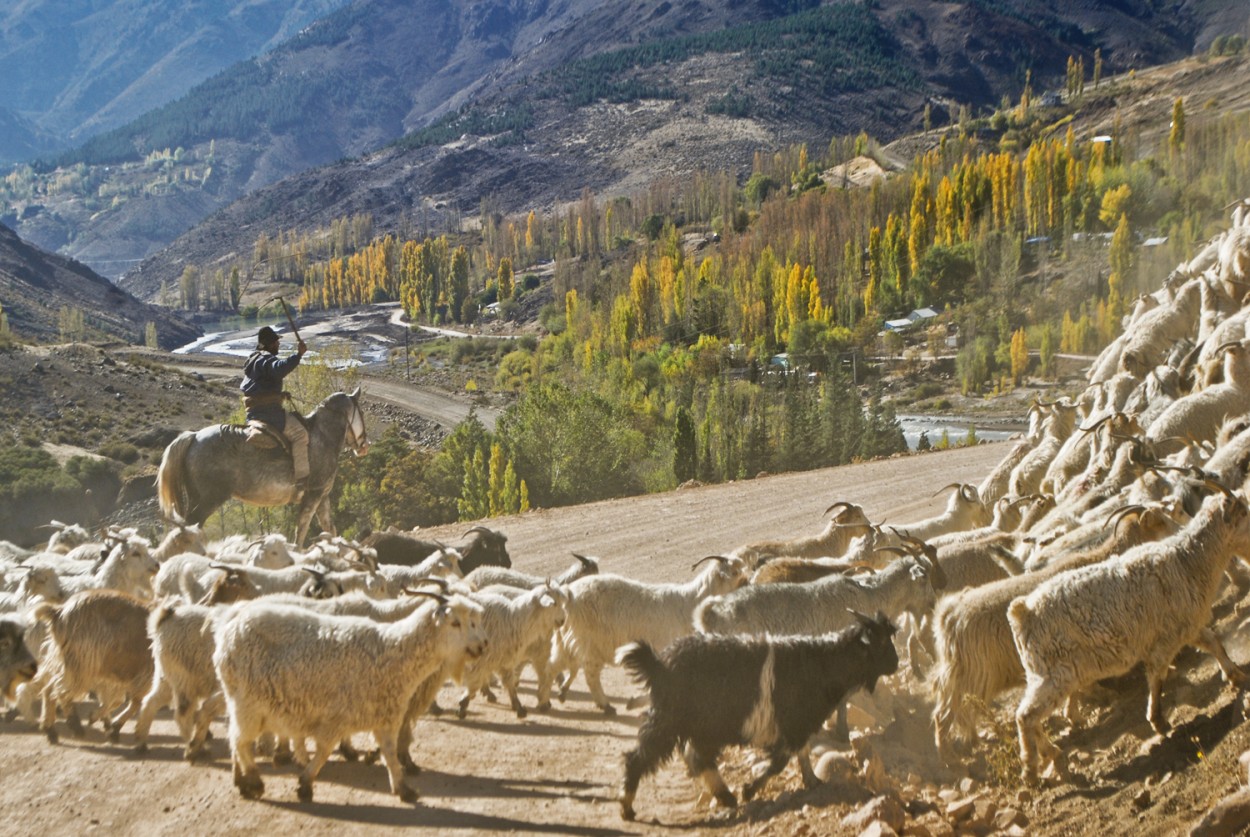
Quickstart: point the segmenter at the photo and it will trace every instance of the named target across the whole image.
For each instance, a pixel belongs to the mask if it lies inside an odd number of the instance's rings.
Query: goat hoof
[[[397,795],[401,801],[410,804],[415,804],[418,800],[418,794],[411,786],[401,783],[397,790]]]
[[[353,747],[345,743],[340,743],[339,752],[345,761],[350,762],[357,762],[360,758],[360,753]]]
[[[300,802],[309,803],[313,801],[313,790],[311,782],[301,779],[297,787],[297,796]]]
[[[540,703],[536,706],[536,711],[545,714],[550,712],[552,708],[552,703],[548,700]]]
[[[617,710],[610,704],[606,704],[601,707],[604,715],[609,717],[617,715]]]
[[[528,713],[526,709],[522,706],[517,706],[515,710],[517,718],[521,719],[526,718]]]
[[[436,701],[431,703],[427,713],[432,716],[437,717],[442,715],[444,711]]]
[[[108,729],[107,740],[111,743],[118,743],[120,739],[120,727],[109,727]]]
[[[274,766],[283,766],[288,765],[293,761],[294,757],[292,752],[284,747],[279,747],[273,752],[272,762]]]
[[[59,744],[59,735],[55,729],[50,728],[44,731],[48,742],[54,745]]]
[[[138,742],[133,749],[133,754],[137,756],[145,755],[148,751],[148,746],[146,742]]]
[[[717,801],[721,806],[732,809],[737,807],[737,801],[733,793],[727,790],[723,790],[716,793],[715,797]]]
[[[631,806],[621,802],[621,818],[626,821],[635,821],[635,811]]]
[[[17,720],[20,713],[18,709],[14,708],[9,710],[4,714],[3,719],[4,723],[11,723]]]
[[[457,712],[457,717],[462,720],[466,718],[467,712],[467,708],[469,703],[468,698],[460,702]]]
[[[420,766],[418,765],[410,759],[401,761],[402,768],[405,775],[415,776],[420,774],[421,770]]]
[[[258,800],[263,796],[264,790],[264,783],[258,776],[237,778],[235,783],[240,793],[245,799],[254,800]]]

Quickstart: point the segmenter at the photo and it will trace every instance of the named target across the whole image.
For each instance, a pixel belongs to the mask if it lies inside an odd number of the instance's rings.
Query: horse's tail
[[[157,477],[157,493],[161,511],[165,516],[179,524],[185,523],[190,503],[186,485],[186,458],[190,447],[197,437],[194,431],[184,431],[167,446],[163,454]]]

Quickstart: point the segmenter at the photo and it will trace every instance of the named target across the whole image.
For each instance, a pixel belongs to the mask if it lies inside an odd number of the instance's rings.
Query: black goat
[[[375,532],[365,538],[362,545],[376,550],[378,563],[414,566],[438,550],[447,548],[456,549],[462,557],[460,563],[461,572],[465,575],[481,565],[496,565],[510,569],[512,565],[506,546],[507,536],[501,532],[481,526],[473,526],[462,538],[459,543],[444,544],[436,541],[422,539],[405,532],[389,531]]]
[[[725,746],[744,745],[766,750],[769,761],[742,790],[743,800],[749,800],[797,754],[805,785],[810,788],[819,783],[810,764],[809,739],[847,695],[862,687],[872,692],[878,678],[896,672],[899,662],[892,638],[896,628],[879,612],[875,619],[856,613],[857,623],[842,631],[821,636],[768,638],[741,636],[692,635],[679,638],[658,656],[646,642],[627,645],[618,658],[630,673],[650,690],[651,709],[639,731],[638,746],[625,755],[625,776],[620,798],[622,818],[634,819],[633,801],[641,778],[655,771],[680,746],[692,776],[701,781],[722,805],[733,807],[737,802],[717,770],[717,759]]]

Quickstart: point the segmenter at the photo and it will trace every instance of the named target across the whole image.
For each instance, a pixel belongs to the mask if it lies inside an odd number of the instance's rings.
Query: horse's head
[[[357,387],[349,396],[350,410],[345,438],[345,446],[350,447],[357,458],[367,454],[369,447],[364,415],[359,403],[360,387]]]

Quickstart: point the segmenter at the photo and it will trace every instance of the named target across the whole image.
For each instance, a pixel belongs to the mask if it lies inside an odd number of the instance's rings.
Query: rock
[[[992,826],[995,817],[998,812],[998,804],[991,799],[980,798],[975,801],[973,814],[971,820],[971,825],[975,828],[979,829],[983,828],[989,830]]]
[[[933,815],[911,823],[904,829],[904,834],[908,834],[908,829],[914,827],[922,829],[932,837],[954,837],[955,833],[954,827],[944,819],[937,815]],[[921,831],[916,831],[917,837],[920,837]]]
[[[912,821],[906,824],[900,834],[904,837],[933,837],[933,832],[925,825],[921,823]]]
[[[1003,808],[996,813],[993,819],[993,823],[996,830],[1005,831],[1014,826],[1020,826],[1022,829],[1028,825],[1028,818],[1024,813],[1015,808]]]
[[[1240,754],[1239,763],[1246,774],[1246,778],[1243,779],[1243,783],[1250,783],[1250,749]]]
[[[1135,795],[1132,800],[1135,807],[1139,810],[1143,810],[1149,807],[1153,802],[1149,788],[1143,788],[1140,792]]]
[[[875,798],[843,818],[842,825],[866,834],[865,829],[871,824],[879,822],[885,824],[893,834],[903,827],[906,817],[901,801],[892,793]]]
[[[962,822],[971,818],[975,812],[975,808],[977,800],[975,797],[966,797],[947,805],[945,812],[946,816],[951,822],[958,823]]]
[[[850,782],[854,779],[857,773],[857,768],[849,755],[834,751],[829,751],[820,757],[814,766],[814,772],[821,781],[827,783],[835,781]]]
[[[888,825],[880,821],[876,821],[859,831],[860,837],[898,837],[898,832],[893,829]]]
[[[974,779],[970,777],[964,777],[959,783],[959,789],[962,794],[968,795],[973,793],[979,789],[979,783]]]
[[[1250,788],[1243,788],[1221,800],[1194,825],[1190,832],[1190,837],[1230,837],[1245,834],[1250,825]]]

